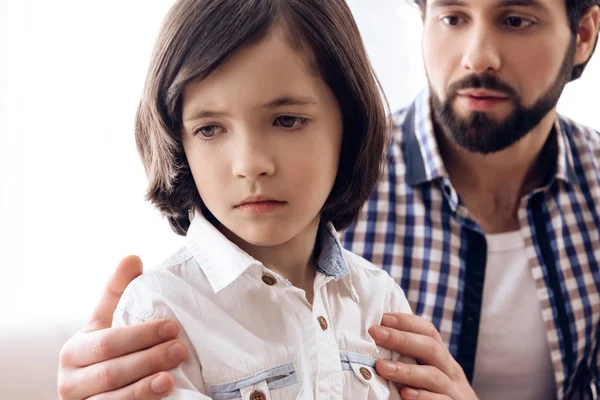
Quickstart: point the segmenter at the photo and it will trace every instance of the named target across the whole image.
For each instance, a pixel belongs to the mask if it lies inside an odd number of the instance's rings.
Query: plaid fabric
[[[428,92],[423,92],[411,106],[395,115],[395,130],[381,181],[362,211],[356,223],[342,234],[345,247],[384,268],[402,287],[415,313],[433,322],[451,353],[463,367],[468,378],[472,379],[475,356],[487,252],[485,237],[481,229],[469,216],[447,174],[434,136]],[[531,273],[535,280],[554,367],[558,399],[585,398],[598,399],[600,395],[599,352],[600,346],[600,134],[560,116],[555,125],[558,148],[558,157],[554,173],[545,186],[534,191],[523,199],[518,214],[520,229],[526,243]]]

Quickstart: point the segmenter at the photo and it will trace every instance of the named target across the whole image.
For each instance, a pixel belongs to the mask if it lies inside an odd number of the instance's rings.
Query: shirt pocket
[[[217,400],[231,400],[235,399],[248,400],[266,400],[295,399],[300,389],[299,381],[295,366],[292,362],[266,371],[261,372],[251,377],[230,383],[210,386],[208,384],[211,398]]]
[[[344,386],[345,393],[353,393],[353,398],[371,400],[390,398],[390,392],[388,382],[379,376],[375,370],[375,359],[354,353],[348,352],[341,352],[340,355],[344,377]]]

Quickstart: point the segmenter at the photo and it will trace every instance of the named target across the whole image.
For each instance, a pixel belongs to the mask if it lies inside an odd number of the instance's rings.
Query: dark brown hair
[[[600,6],[600,0],[566,0],[567,14],[568,16],[570,29],[573,35],[576,35],[578,30],[580,20],[585,14],[589,8],[595,5]],[[572,81],[580,78],[584,70],[595,50],[598,40],[597,36],[594,47],[587,61],[581,64],[574,66],[571,72],[571,76],[570,80]],[[409,0],[421,9],[422,16],[425,14],[427,0]]]
[[[338,230],[345,228],[355,219],[358,212],[373,190],[380,174],[389,127],[385,97],[371,67],[360,34],[345,0],[179,0],[173,6],[163,22],[152,57],[143,95],[137,111],[135,133],[137,146],[149,180],[147,197],[168,219],[173,230],[180,235],[185,235],[190,223],[188,213],[191,208],[199,207],[211,217],[203,205],[195,185],[182,145],[181,97],[184,87],[192,80],[205,78],[239,48],[263,37],[274,24],[280,24],[286,29],[291,43],[304,53],[332,91],[341,107],[344,131],[338,173],[331,193],[322,210],[322,219],[333,223]]]

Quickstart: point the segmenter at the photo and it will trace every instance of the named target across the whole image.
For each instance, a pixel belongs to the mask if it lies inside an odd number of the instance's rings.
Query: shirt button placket
[[[250,400],[266,400],[267,398],[267,396],[261,391],[257,391],[259,390],[255,391],[250,395]]]
[[[322,295],[326,297],[326,287],[321,286],[321,289],[315,291],[315,295],[313,301],[313,309],[314,327],[317,340],[318,356],[318,368],[317,387],[316,394],[317,398],[338,399],[342,399],[343,391],[342,372],[338,344],[336,340],[331,322],[323,304]]]
[[[268,273],[264,273],[261,278],[263,282],[264,283],[269,286],[274,286],[277,282],[276,278],[272,275]]]
[[[327,321],[324,316],[319,316],[317,319],[319,323],[322,330],[324,331],[328,329],[328,325]]]

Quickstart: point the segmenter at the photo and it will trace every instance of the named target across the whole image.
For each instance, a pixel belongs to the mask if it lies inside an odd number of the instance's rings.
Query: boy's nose
[[[233,157],[232,174],[237,178],[249,179],[254,180],[261,176],[265,177],[272,176],[276,171],[274,157],[271,156],[267,145],[258,138],[246,138],[241,140],[237,143]]]

